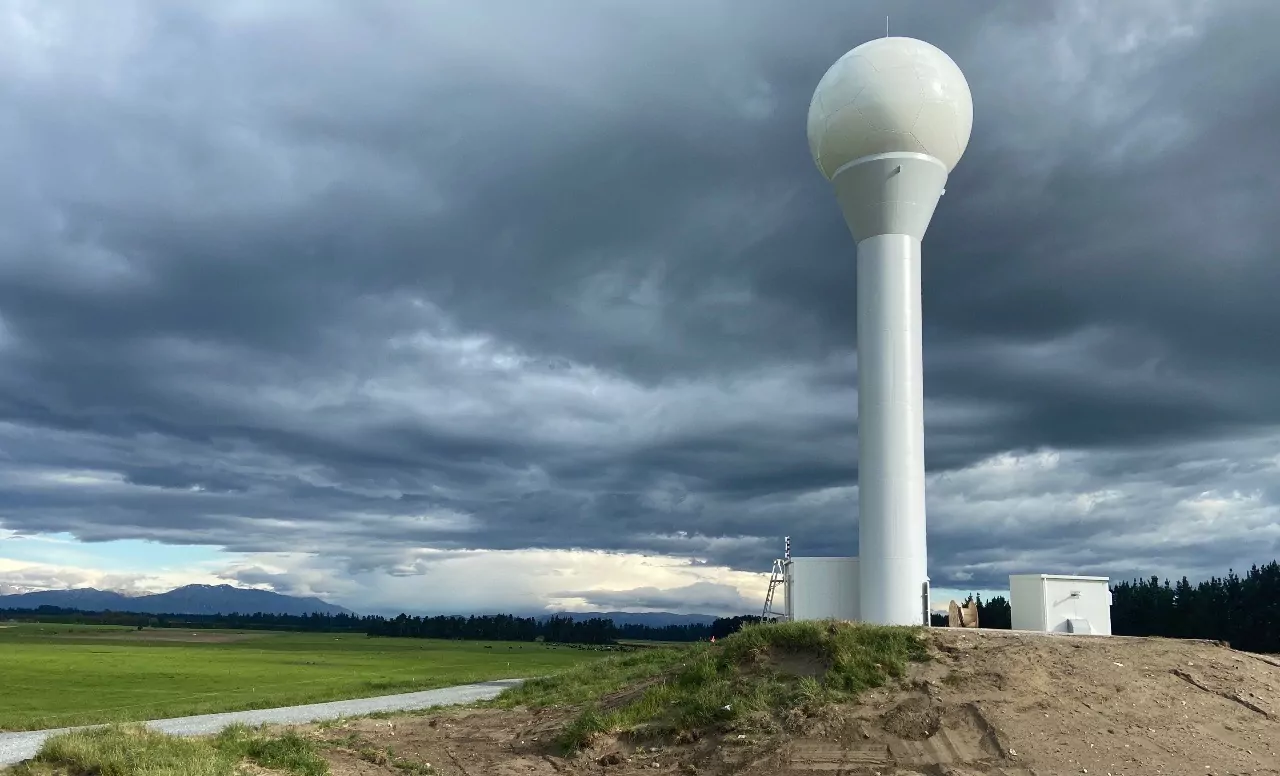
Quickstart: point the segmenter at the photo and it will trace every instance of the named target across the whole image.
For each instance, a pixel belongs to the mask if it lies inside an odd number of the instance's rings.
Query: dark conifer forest
[[[670,625],[662,627],[617,623],[588,614],[562,615],[540,618],[505,615],[413,617],[404,614],[394,617],[313,614],[306,616],[258,614],[204,615],[154,615],[119,612],[89,612],[44,607],[34,610],[0,610],[0,620],[113,625],[141,628],[246,629],[364,633],[369,636],[529,642],[536,641],[588,645],[609,645],[624,641],[690,642],[724,637],[740,629],[744,623],[761,621],[759,616],[724,617],[709,624]],[[1280,561],[1253,567],[1243,577],[1232,572],[1193,584],[1185,577],[1175,583],[1154,577],[1113,584],[1112,629],[1115,635],[1148,636],[1221,640],[1240,650],[1262,653],[1280,653]],[[979,606],[979,624],[985,628],[1011,628],[1010,602],[1000,595],[987,601],[970,596]],[[933,625],[945,625],[945,617],[934,614]]]
[[[392,618],[340,614],[282,615],[269,614],[191,615],[161,615],[120,612],[90,612],[46,606],[35,609],[0,609],[0,620],[152,628],[267,630],[302,632],[364,633],[371,637],[390,637],[529,642],[538,641],[567,644],[609,645],[624,641],[655,641],[688,642],[724,637],[740,629],[745,622],[760,622],[760,616],[720,618],[709,624],[675,625],[656,627],[634,624],[619,624],[587,614],[555,615],[548,618],[520,617],[508,615],[411,617],[405,614]]]
[[[1185,576],[1175,584],[1153,578],[1121,583],[1113,588],[1113,630],[1117,635],[1156,636],[1221,640],[1240,650],[1262,653],[1280,653],[1280,563],[1274,561],[1262,567],[1254,566],[1242,577],[1231,571],[1223,578],[1216,577],[1192,585]]]

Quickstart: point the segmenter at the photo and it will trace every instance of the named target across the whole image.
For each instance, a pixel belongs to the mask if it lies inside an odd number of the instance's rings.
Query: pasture
[[[130,721],[299,704],[407,692],[503,678],[527,678],[551,673],[600,657],[605,653],[532,643],[470,642],[366,637],[362,634],[291,633],[252,631],[135,630],[121,627],[50,624],[18,624],[0,629],[0,731],[27,730],[107,722]]]

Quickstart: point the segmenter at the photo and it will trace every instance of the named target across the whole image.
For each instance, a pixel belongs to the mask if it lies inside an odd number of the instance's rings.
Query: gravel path
[[[519,684],[522,679],[493,681],[404,694],[285,707],[213,714],[149,721],[143,724],[154,730],[180,736],[213,735],[235,722],[253,726],[267,723],[282,724],[297,724],[390,711],[402,711],[429,708],[433,706],[458,705],[493,698],[504,690]],[[63,728],[47,730],[9,733],[0,733],[0,767],[14,764],[33,757],[47,737],[77,728]]]

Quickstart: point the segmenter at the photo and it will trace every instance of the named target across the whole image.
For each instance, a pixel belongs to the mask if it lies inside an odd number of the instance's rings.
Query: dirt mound
[[[906,740],[925,740],[936,735],[942,727],[943,706],[927,697],[911,697],[895,706],[888,712],[882,716],[884,730],[893,735]]]
[[[435,773],[444,776],[533,776],[557,774],[730,774],[784,776],[1052,776],[1074,774],[1151,776],[1265,774],[1280,776],[1280,661],[1237,652],[1215,643],[1154,639],[1055,637],[995,631],[937,629],[926,632],[932,660],[913,664],[902,679],[863,694],[857,703],[791,709],[777,718],[758,715],[656,742],[616,736],[598,737],[587,750],[572,758],[559,757],[552,743],[558,729],[574,717],[575,710],[467,710],[425,717],[359,721],[317,734],[345,744],[330,759],[335,776]],[[787,664],[798,676],[812,675],[815,661],[798,659]],[[631,693],[608,699],[613,704],[641,697]]]

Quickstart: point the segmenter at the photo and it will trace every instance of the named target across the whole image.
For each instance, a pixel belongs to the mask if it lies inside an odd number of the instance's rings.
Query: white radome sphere
[[[866,42],[845,54],[827,70],[815,90],[808,113],[808,138],[811,152],[818,167],[829,180],[843,164],[870,155],[893,152],[919,152],[939,159],[950,172],[958,163],[969,142],[973,118],[972,98],[967,81],[956,63],[945,53],[929,43],[910,38],[888,37]]]

